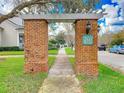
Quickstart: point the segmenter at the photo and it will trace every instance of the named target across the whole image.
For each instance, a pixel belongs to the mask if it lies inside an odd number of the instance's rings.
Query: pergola
[[[76,22],[74,21],[84,19],[88,20],[92,19],[96,19],[96,20],[101,18],[104,16],[102,15],[106,15],[102,13],[98,14],[94,13],[88,13],[84,14],[80,13],[69,13],[67,14],[24,14],[20,16],[22,18],[26,20],[27,19],[43,19],[48,21],[46,22]]]
[[[97,43],[98,35],[97,37],[98,29],[97,20],[101,18],[105,14],[100,14],[88,13],[86,14],[79,13],[75,14],[29,14],[21,15],[20,17],[24,19],[24,26],[25,34],[24,32],[25,39],[25,43],[24,47],[25,53],[25,62],[26,60],[25,67],[25,72],[28,73],[44,72],[48,72],[49,68],[48,67],[48,23],[55,22],[73,22],[75,25],[75,56],[76,60],[75,69],[76,73],[82,73],[89,76],[98,76],[98,68],[97,47]],[[89,22],[90,20],[90,24],[91,28],[88,34],[86,33],[87,29],[87,22]]]

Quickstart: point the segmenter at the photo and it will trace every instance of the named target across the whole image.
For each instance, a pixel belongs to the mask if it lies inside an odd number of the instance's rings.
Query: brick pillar
[[[44,20],[35,20],[31,19],[29,20],[24,20],[24,26],[25,24],[24,31],[25,29],[24,36],[25,41],[24,39],[25,46],[24,44],[24,48],[25,47],[24,49],[25,53],[25,62],[26,60],[25,67],[25,72],[28,73],[44,72],[47,72],[48,70],[48,25],[46,21]]]
[[[82,37],[85,33],[86,35],[86,22],[88,21],[84,20],[81,20],[77,21],[75,26],[76,32],[75,40],[76,40],[75,52],[76,62],[75,66],[77,74],[82,73],[88,76],[98,76],[98,67],[97,52],[97,20],[90,20],[91,26],[92,27],[91,30],[90,34],[92,34],[94,38],[93,43],[95,43],[91,46],[86,46],[82,44]]]

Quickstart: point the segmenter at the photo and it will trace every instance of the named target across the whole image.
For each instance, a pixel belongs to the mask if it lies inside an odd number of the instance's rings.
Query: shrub
[[[20,49],[20,48],[16,46],[11,46],[13,47],[0,47],[0,51],[19,51],[23,49]]]
[[[53,49],[57,49],[56,43],[57,44],[56,40],[49,40],[48,47],[49,50]]]

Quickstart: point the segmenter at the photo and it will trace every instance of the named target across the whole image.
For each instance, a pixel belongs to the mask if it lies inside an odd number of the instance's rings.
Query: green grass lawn
[[[53,50],[48,50],[48,54],[53,55],[57,55],[58,53],[58,49],[51,49]]]
[[[5,59],[5,61],[1,62],[0,63],[0,93],[37,93],[42,84],[44,79],[47,77],[47,73],[30,74],[24,74],[23,65],[24,67],[24,58],[9,58]],[[49,57],[49,66],[50,68],[53,64],[55,59],[55,57]]]
[[[74,52],[71,48],[67,47],[66,49],[65,47],[66,54],[69,55],[74,55]]]
[[[121,74],[121,73],[114,71],[108,67],[104,65],[100,64],[99,67],[99,75],[97,79],[89,79],[86,77],[85,77],[82,75],[77,76],[79,80],[83,82],[82,84],[82,88],[84,91],[84,93],[124,93],[124,75]],[[70,61],[73,66],[74,64],[74,58],[69,58]]]
[[[0,51],[0,56],[11,55],[24,55],[24,51]],[[57,55],[58,53],[58,49],[54,49],[52,50],[48,50],[48,53],[51,55]]]

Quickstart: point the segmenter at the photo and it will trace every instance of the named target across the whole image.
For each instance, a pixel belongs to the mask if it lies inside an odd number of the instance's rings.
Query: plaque
[[[86,34],[82,36],[82,41],[83,45],[84,45],[88,46],[93,45],[93,35],[90,34]]]

